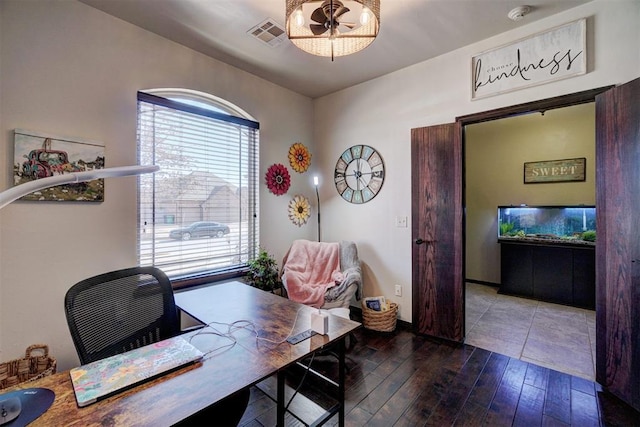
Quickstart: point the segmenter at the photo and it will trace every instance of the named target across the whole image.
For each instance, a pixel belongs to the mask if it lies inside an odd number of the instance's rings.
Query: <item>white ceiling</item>
[[[299,50],[288,39],[274,48],[249,35],[249,30],[269,18],[284,28],[285,0],[79,0],[84,3],[171,40],[299,93],[313,98],[325,95],[440,55],[470,44],[591,1],[587,0],[381,0],[380,32],[378,38],[365,50],[349,56],[334,59],[317,57]],[[531,6],[533,11],[520,21],[514,22],[507,18],[509,10],[524,4]]]

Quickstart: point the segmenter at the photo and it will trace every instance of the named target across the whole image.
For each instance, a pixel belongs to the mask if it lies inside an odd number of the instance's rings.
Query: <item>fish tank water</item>
[[[595,206],[580,205],[576,206],[498,206],[498,238],[503,240],[520,239],[526,240],[572,242],[583,244],[595,244],[596,236],[596,211]]]

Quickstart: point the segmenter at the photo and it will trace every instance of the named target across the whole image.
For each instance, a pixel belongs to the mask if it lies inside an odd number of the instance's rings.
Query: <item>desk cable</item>
[[[237,340],[233,334],[238,330],[243,329],[255,333],[256,342],[259,340],[275,344],[282,344],[292,335],[298,320],[300,312],[304,307],[300,307],[296,313],[293,325],[286,337],[279,341],[273,340],[259,336],[259,332],[253,322],[248,320],[240,320],[230,323],[226,323],[214,321],[208,323],[189,338],[190,342],[195,336],[209,334],[219,336],[230,340],[231,343],[217,347],[205,353],[204,358],[206,360],[224,351],[229,350],[236,345]],[[311,368],[316,353],[314,352],[297,387],[285,407],[286,411],[300,390]],[[227,326],[227,332],[220,331],[212,325],[218,325]]]
[[[298,393],[304,383],[305,379],[306,379],[307,375],[311,369],[311,366],[314,360],[316,353],[314,352],[311,356],[309,363],[306,367],[305,371],[299,383],[291,397],[285,407],[285,410],[288,410],[289,406],[295,397]]]
[[[205,355],[205,360],[225,351],[229,350],[236,345],[237,340],[233,333],[239,330],[247,330],[255,334],[256,341],[264,341],[275,344],[282,344],[293,334],[299,317],[300,311],[306,307],[300,307],[296,313],[293,325],[286,337],[279,341],[259,336],[259,332],[254,322],[247,320],[238,320],[231,323],[227,323],[214,321],[208,323],[189,338],[189,342],[198,335],[213,335],[225,338],[231,341],[229,344],[222,345],[206,352]],[[227,326],[227,331],[225,332],[218,330],[214,325]]]
[[[213,349],[209,350],[204,353],[203,359],[207,360],[214,356],[223,352],[229,350],[235,346],[238,340],[233,336],[233,332],[239,327],[234,326],[236,322],[228,324],[217,322],[210,322],[210,323],[201,328],[194,334],[189,337],[189,343],[197,336],[202,335],[213,335],[225,338],[231,341],[230,343],[222,345]],[[220,331],[213,326],[213,324],[218,324],[227,326],[229,330],[225,333]]]

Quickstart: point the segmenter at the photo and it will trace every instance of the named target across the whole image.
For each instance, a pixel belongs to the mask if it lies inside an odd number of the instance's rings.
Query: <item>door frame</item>
[[[596,101],[596,96],[614,87],[613,85],[560,96],[477,113],[456,117],[455,122],[441,125],[428,126],[424,128],[412,129],[412,145],[414,132],[421,129],[433,129],[439,126],[453,126],[454,130],[451,142],[454,146],[458,146],[455,160],[460,166],[456,173],[461,175],[460,190],[454,209],[461,212],[455,223],[459,230],[452,243],[460,257],[460,275],[454,277],[455,283],[451,284],[454,289],[439,302],[446,304],[448,302],[454,306],[453,316],[462,320],[448,329],[449,336],[440,338],[451,339],[460,343],[464,342],[465,334],[465,303],[466,295],[464,283],[466,278],[466,219],[465,208],[466,204],[465,141],[465,126],[467,125],[536,112],[544,112],[549,110],[583,104]],[[412,282],[414,299],[413,303],[414,331],[416,327],[416,321],[420,316],[420,310],[426,310],[415,300],[417,292],[416,287],[421,285]],[[412,251],[412,271],[417,261],[415,251]],[[438,311],[436,301],[430,301],[432,310]],[[412,239],[420,240],[414,229]],[[444,319],[435,319],[436,324],[440,321]],[[412,204],[412,216],[415,209]],[[417,332],[427,334],[424,330]],[[439,328],[437,324],[435,329]]]
[[[460,122],[464,137],[464,126],[476,123],[495,120],[535,112],[543,112],[554,109],[567,107],[591,102],[595,102],[595,97],[615,86],[611,85],[603,87],[561,96],[510,106],[462,116],[456,117],[456,122]],[[464,138],[463,140],[463,155],[464,153]]]
[[[465,127],[467,125],[506,118],[524,114],[538,112],[543,113],[549,110],[573,106],[593,102],[595,103],[596,96],[614,87],[614,85],[574,93],[515,105],[457,117],[455,121],[460,131],[460,139],[462,146],[461,154],[462,170],[462,244],[462,280],[466,282],[466,166],[465,157],[466,152]],[[462,333],[465,337],[466,324],[465,326],[465,305],[463,302],[462,307],[463,328]],[[466,294],[464,282],[462,288],[463,292],[462,299],[466,302]]]

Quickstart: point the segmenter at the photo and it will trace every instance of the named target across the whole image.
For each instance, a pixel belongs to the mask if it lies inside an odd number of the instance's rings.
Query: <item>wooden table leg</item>
[[[339,426],[344,427],[345,423],[345,381],[346,377],[345,372],[346,369],[345,354],[346,349],[345,344],[345,337],[338,341],[339,368],[338,394],[339,406]]]
[[[275,424],[279,427],[284,427],[285,415],[285,370],[279,370],[277,374],[277,424]]]

